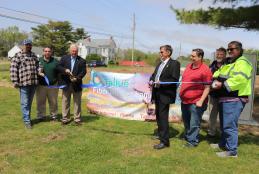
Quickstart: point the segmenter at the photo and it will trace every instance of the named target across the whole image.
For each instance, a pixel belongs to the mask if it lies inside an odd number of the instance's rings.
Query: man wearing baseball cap
[[[19,89],[20,93],[20,101],[24,124],[25,124],[26,128],[30,129],[32,128],[30,116],[31,111],[31,107],[36,87],[38,83],[38,76],[37,78],[38,70],[38,59],[36,55],[31,51],[32,47],[32,41],[28,39],[22,41],[22,51],[19,52],[15,54],[11,61],[10,74],[11,81],[13,82],[15,88]]]

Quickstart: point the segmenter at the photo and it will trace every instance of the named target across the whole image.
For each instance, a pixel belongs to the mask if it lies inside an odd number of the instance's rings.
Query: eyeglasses
[[[228,48],[227,51],[234,51],[232,50],[237,49],[237,47],[233,48]]]

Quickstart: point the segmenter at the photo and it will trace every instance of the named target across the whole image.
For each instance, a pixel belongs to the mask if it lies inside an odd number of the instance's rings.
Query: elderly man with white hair
[[[78,55],[78,46],[75,44],[71,44],[69,49],[70,53],[70,54],[63,56],[60,61],[57,68],[61,74],[61,84],[66,85],[63,89],[62,98],[62,124],[66,124],[70,122],[70,105],[71,95],[73,95],[74,107],[74,121],[77,125],[81,123],[81,107],[82,87],[81,88],[83,78],[86,74],[86,61]]]

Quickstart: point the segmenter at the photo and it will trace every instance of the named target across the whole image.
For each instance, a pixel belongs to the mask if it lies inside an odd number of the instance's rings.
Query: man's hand
[[[154,81],[154,86],[157,88],[161,87],[160,86],[160,81],[156,81],[155,83]]]
[[[154,84],[153,80],[150,80],[148,84],[150,89],[151,88],[152,88]]]
[[[218,81],[219,80],[214,80],[211,86],[212,86],[213,89],[220,89],[222,86],[222,82]]]
[[[65,73],[69,75],[72,75],[71,71],[69,69],[65,69]]]
[[[77,80],[77,78],[76,77],[72,77],[71,79],[70,77],[71,82],[76,82]]]
[[[42,77],[46,76],[45,75],[44,73],[40,72],[37,74]]]
[[[203,103],[204,102],[200,100],[196,102],[196,106],[198,107],[202,107]]]

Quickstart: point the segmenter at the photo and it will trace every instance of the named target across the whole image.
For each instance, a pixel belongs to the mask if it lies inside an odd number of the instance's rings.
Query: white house
[[[105,62],[107,65],[110,60],[114,60],[115,56],[116,43],[115,42],[113,39],[113,37],[108,38],[110,39],[92,39],[88,38],[80,40],[77,42],[78,46],[78,55],[82,57],[82,58],[86,58],[87,55],[92,54],[96,54],[100,55],[105,58]]]
[[[10,59],[15,56],[15,54],[21,51],[22,49],[23,48],[19,45],[16,45],[8,51],[8,58]],[[37,56],[38,57],[42,56],[43,50],[43,48],[41,47],[34,47],[33,45],[32,49],[32,53],[33,51]]]

